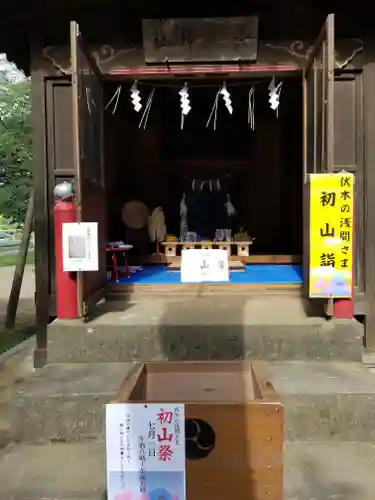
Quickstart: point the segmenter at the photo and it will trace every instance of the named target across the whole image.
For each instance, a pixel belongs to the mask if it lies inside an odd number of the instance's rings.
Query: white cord
[[[217,116],[218,102],[219,100],[220,90],[219,90],[216,95],[214,103],[210,114],[208,120],[206,124],[206,128],[208,128],[211,122],[213,115],[214,117],[214,130],[216,130]]]
[[[255,130],[255,87],[253,87],[249,90],[248,101],[248,124],[251,130]]]
[[[117,109],[119,102],[122,87],[123,86],[119,85],[114,93],[112,97],[105,107],[104,109],[106,110],[111,104],[115,99],[115,103],[112,111],[112,115],[114,115]]]
[[[147,123],[151,107],[155,91],[155,88],[153,88],[150,93],[142,116],[138,127],[139,129],[143,126],[144,131],[146,128]]]

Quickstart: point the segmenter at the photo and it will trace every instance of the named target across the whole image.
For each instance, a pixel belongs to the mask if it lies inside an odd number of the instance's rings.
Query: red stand
[[[116,282],[119,282],[120,275],[118,267],[117,258],[117,252],[121,252],[123,254],[124,262],[124,274],[127,278],[130,277],[130,270],[128,264],[126,252],[129,248],[117,247],[109,247],[105,250],[113,255],[110,257],[112,258],[113,276]]]
[[[79,317],[78,304],[78,286],[76,273],[68,272],[64,272],[63,267],[63,258],[62,231],[63,223],[68,223],[77,222],[77,212],[75,204],[70,200],[61,200],[56,202],[54,209],[55,243],[56,275],[56,306],[58,319],[75,319]]]
[[[353,298],[349,298],[351,299],[334,299],[333,310],[333,317],[336,319],[352,319],[354,316],[354,302]]]

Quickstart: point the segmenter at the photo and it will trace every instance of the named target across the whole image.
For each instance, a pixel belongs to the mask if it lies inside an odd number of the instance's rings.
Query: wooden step
[[[273,295],[285,294],[290,295],[298,295],[302,294],[303,284],[235,284],[231,283],[219,284],[184,284],[158,285],[124,284],[121,283],[117,284],[107,284],[107,300],[114,300],[125,297],[144,296],[149,296],[153,295],[160,296],[193,296],[197,295],[201,296],[206,295],[245,295],[243,296],[268,294]]]

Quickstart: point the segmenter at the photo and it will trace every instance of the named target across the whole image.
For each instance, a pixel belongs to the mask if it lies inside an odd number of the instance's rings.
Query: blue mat
[[[230,282],[237,284],[299,284],[303,282],[302,277],[302,270],[300,265],[273,265],[246,265],[245,272],[234,272],[230,273]],[[144,266],[142,271],[132,274],[129,278],[121,277],[119,284],[150,285],[173,285],[181,283],[179,272],[169,272],[166,266]],[[109,284],[116,284],[116,282],[110,279]]]

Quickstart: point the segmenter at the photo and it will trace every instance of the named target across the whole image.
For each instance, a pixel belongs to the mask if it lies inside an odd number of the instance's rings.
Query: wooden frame
[[[375,129],[375,95],[374,91],[375,73],[375,63],[371,62],[364,66],[363,73],[364,113],[364,168],[365,166],[364,181],[365,213],[364,221],[365,261],[366,278],[365,283],[366,305],[365,338],[366,356],[366,361],[375,367],[375,250],[375,171],[374,167],[375,163],[375,143],[374,139]]]
[[[55,185],[63,181],[71,182],[75,180],[75,170],[69,165],[63,169],[57,168],[59,161],[58,155],[56,153],[58,133],[56,135],[56,93],[63,88],[71,90],[71,79],[68,77],[55,77],[44,79],[45,101],[46,135],[45,139],[46,147],[46,161],[45,170],[47,181],[47,193],[48,197],[47,204],[50,210],[47,210],[48,230],[48,240],[46,243],[48,247],[48,259],[44,262],[44,266],[49,269],[49,317],[56,317],[55,263],[54,260],[55,251],[54,230],[54,225],[52,209],[54,202],[53,192]],[[66,127],[70,126],[70,123],[65,123]],[[38,185],[34,189],[38,190]]]
[[[309,174],[319,172],[332,172],[334,165],[334,79],[335,57],[334,32],[334,15],[329,13],[310,54],[303,75],[303,158],[304,174],[303,197],[303,260],[305,295],[309,295],[310,244],[309,237],[310,205],[309,192]],[[317,137],[320,137],[321,151],[317,151]],[[321,64],[316,58],[321,51]],[[320,86],[317,79],[321,77]],[[319,89],[322,94],[317,94]]]
[[[329,172],[333,171],[334,161],[334,80],[335,58],[334,29],[334,14],[329,14],[309,56],[303,75],[304,101],[305,106],[304,112],[304,156],[305,173],[324,172]],[[308,115],[309,82],[312,78],[314,91],[313,102],[314,140],[314,157],[313,168],[309,168],[308,159],[308,132],[307,127],[312,117]],[[317,157],[316,144],[316,135],[322,135],[322,149],[320,158]],[[322,74],[322,80],[321,84],[322,95],[318,97],[317,90],[317,78]],[[320,64],[316,59],[320,51],[322,51],[321,57],[322,59],[321,65],[316,72],[316,66]],[[317,130],[318,120],[321,115],[321,131]],[[321,104],[321,109],[319,114],[317,105]]]
[[[34,217],[35,243],[35,299],[37,330],[36,339],[36,348],[34,352],[34,366],[39,367],[44,366],[47,360],[47,326],[49,322],[49,288],[50,280],[48,262],[49,262],[48,243],[46,236],[49,232],[48,179],[47,175],[46,138],[46,113],[44,73],[38,66],[39,54],[41,50],[41,44],[34,38],[31,48],[31,68],[32,102],[33,139],[34,159],[34,184],[35,188]]]
[[[225,376],[225,374],[250,374],[255,385],[254,399],[258,399],[278,403],[280,402],[280,396],[276,391],[267,368],[267,364],[263,361],[233,361],[180,361],[176,362],[172,361],[157,361],[137,362],[133,365],[124,378],[115,396],[110,403],[139,402],[150,403],[156,400],[146,399],[146,386],[140,391],[140,386],[146,382],[145,378],[148,375],[166,374],[168,375],[189,373],[194,374],[216,374]],[[141,393],[141,401],[135,401]],[[183,394],[178,397],[183,401]],[[218,403],[218,401],[213,400],[213,403]],[[163,402],[168,402],[168,400],[163,400]]]
[[[72,75],[72,105],[73,159],[76,175],[76,200],[78,221],[98,222],[99,266],[99,270],[95,272],[78,272],[78,305],[82,316],[88,318],[92,315],[94,307],[105,296],[106,282],[106,221],[105,183],[103,142],[103,114],[104,110],[101,74],[92,55],[86,48],[80,33],[78,24],[74,20],[70,24],[70,40]],[[95,136],[87,138],[87,129],[93,122],[95,114],[97,120],[96,127],[92,128]],[[96,147],[100,150],[90,156],[90,148]],[[96,166],[95,160],[99,163],[99,170]],[[93,77],[93,84],[89,77]]]
[[[355,154],[354,163],[349,165],[339,165],[336,158],[333,170],[335,172],[339,172],[343,169],[355,175],[355,236],[353,257],[354,283],[354,311],[356,315],[362,315],[366,313],[365,294],[365,282],[366,278],[365,263],[365,201],[364,150],[364,125],[363,88],[363,77],[362,73],[347,70],[343,71],[335,70],[335,86],[344,83],[348,84],[352,83],[354,87],[354,106],[353,119],[349,115],[347,119],[353,122],[353,127],[355,127]],[[336,98],[335,103],[335,113],[339,106]],[[351,105],[347,104],[350,110]]]

